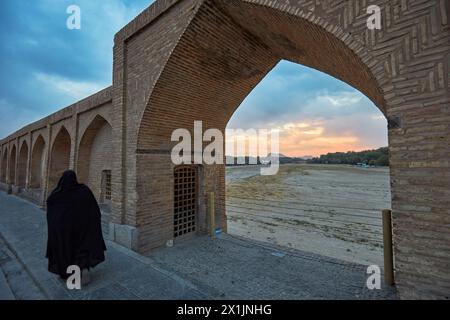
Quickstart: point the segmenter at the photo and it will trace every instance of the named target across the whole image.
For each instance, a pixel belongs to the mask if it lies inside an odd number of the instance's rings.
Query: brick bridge
[[[171,134],[175,128],[192,128],[195,120],[202,120],[204,128],[225,129],[230,117],[246,96],[282,58],[323,71],[348,83],[369,97],[389,120],[389,134],[396,284],[402,298],[448,298],[450,294],[450,55],[450,3],[446,0],[351,0],[347,1],[317,0],[158,0],[114,36],[113,86],[30,125],[0,141],[2,186],[41,205],[65,168],[76,169],[81,181],[88,184],[110,213],[105,215],[110,239],[144,254],[174,238],[174,226],[189,232],[188,225],[174,222],[176,169],[170,160]],[[207,232],[207,193],[216,192],[215,207],[221,227],[226,231],[224,165],[197,165],[196,234]],[[382,11],[382,30],[368,30],[366,6],[378,4]]]

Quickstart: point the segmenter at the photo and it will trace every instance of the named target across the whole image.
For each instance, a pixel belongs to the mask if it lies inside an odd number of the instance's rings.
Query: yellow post
[[[383,233],[384,255],[384,265],[385,283],[388,285],[394,285],[394,278],[393,255],[392,231],[392,210],[383,210],[382,217],[383,215]]]
[[[214,238],[215,238],[215,194],[214,192],[210,192],[208,196],[208,203],[209,223],[209,232],[211,237]]]

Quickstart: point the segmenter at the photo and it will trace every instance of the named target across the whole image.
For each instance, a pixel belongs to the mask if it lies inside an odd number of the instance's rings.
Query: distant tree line
[[[261,164],[261,160],[260,157],[251,157],[247,156],[238,158],[239,157],[236,157],[226,156],[226,166],[238,166],[254,164],[260,165]],[[244,162],[240,164],[238,164],[238,159],[239,159]]]
[[[389,162],[388,147],[384,147],[374,150],[369,150],[358,152],[351,151],[349,152],[343,152],[329,153],[325,155],[311,159],[307,161],[308,163],[321,164],[345,164],[354,165],[361,164],[377,166],[389,166]]]
[[[270,160],[270,158],[266,157],[260,158],[262,157],[249,157],[247,156],[239,158],[245,163],[241,164],[238,164],[238,158],[236,157],[227,156],[226,159],[226,166],[240,166],[253,164],[258,165],[267,164]],[[294,164],[305,163],[306,159],[298,157],[288,157],[284,155],[280,154],[278,158],[279,165],[280,164]]]

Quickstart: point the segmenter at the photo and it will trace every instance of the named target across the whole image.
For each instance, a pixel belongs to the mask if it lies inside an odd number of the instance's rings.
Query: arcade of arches
[[[63,170],[71,168],[77,171],[82,181],[92,187],[96,196],[110,207],[106,222],[111,240],[144,254],[174,238],[176,199],[175,169],[170,156],[172,130],[180,128],[192,129],[194,121],[203,121],[203,127],[224,130],[231,116],[246,96],[282,58],[320,70],[351,85],[369,97],[388,119],[396,283],[401,298],[448,298],[450,290],[450,231],[450,124],[450,49],[449,2],[444,0],[369,1],[382,9],[383,25],[382,30],[369,30],[366,25],[368,0],[339,1],[289,0],[158,0],[115,35],[113,86],[20,130],[0,141],[1,160],[0,185],[41,204]],[[196,234],[207,233],[208,194],[214,192],[218,226],[226,231],[224,165],[203,165],[195,168],[196,186],[195,210],[188,206],[181,209],[197,215]],[[192,227],[183,224],[183,231]]]

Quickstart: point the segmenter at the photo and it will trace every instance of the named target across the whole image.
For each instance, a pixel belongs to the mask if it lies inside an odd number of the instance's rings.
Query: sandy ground
[[[350,262],[368,265],[375,264],[383,266],[383,254],[381,210],[390,208],[389,168],[362,168],[350,166],[300,164],[302,165],[282,165],[277,176],[260,176],[258,166],[234,167],[227,167],[227,200],[228,232],[235,235],[314,253]]]

